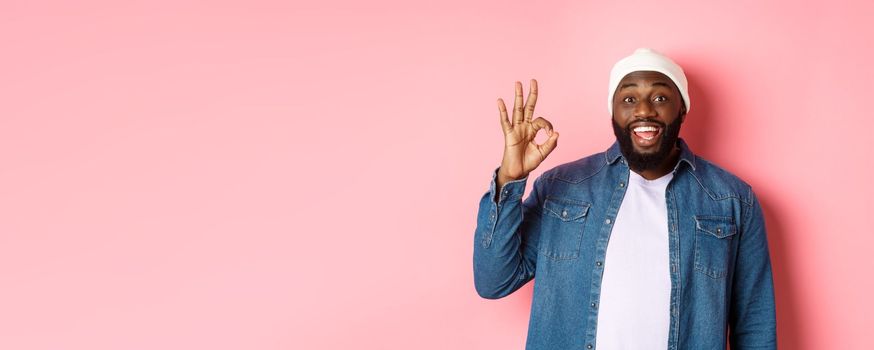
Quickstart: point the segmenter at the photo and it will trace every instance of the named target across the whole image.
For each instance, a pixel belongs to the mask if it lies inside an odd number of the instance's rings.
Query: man
[[[526,349],[725,349],[727,341],[732,349],[776,349],[776,322],[771,267],[761,206],[749,185],[730,173],[694,154],[678,134],[691,104],[683,69],[667,57],[648,49],[640,49],[615,64],[610,75],[608,104],[616,140],[607,150],[548,170],[535,180],[530,195],[522,201],[528,175],[556,148],[559,135],[545,118],[532,119],[538,92],[536,80],[532,80],[527,100],[523,104],[522,83],[516,82],[512,121],[502,100],[498,100],[501,124],[506,139],[502,163],[495,171],[488,191],[480,200],[473,257],[476,291],[486,299],[503,298],[536,277]],[[549,138],[540,145],[533,140],[539,130],[544,128]]]

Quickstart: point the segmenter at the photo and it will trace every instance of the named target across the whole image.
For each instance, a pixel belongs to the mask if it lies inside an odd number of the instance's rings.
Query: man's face
[[[680,129],[685,113],[685,106],[678,88],[668,77],[659,72],[647,71],[638,71],[627,74],[619,83],[613,97],[613,128],[623,154],[628,161],[631,168],[640,171],[657,168],[667,160],[677,141]]]

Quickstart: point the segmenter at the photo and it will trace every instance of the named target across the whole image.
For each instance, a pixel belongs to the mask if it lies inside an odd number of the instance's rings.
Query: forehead
[[[624,76],[617,87],[617,90],[630,87],[668,86],[673,91],[678,91],[678,89],[672,80],[662,73],[654,71],[635,71]]]

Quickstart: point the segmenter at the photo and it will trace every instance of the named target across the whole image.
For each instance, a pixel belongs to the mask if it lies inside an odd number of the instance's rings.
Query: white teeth
[[[639,132],[656,131],[657,129],[656,127],[652,126],[638,126],[640,127],[636,127],[632,130],[635,132]]]

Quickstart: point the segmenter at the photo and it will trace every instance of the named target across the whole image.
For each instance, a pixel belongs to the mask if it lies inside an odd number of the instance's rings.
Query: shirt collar
[[[693,171],[696,169],[695,164],[695,156],[689,148],[685,141],[681,138],[679,138],[677,143],[680,150],[680,158],[674,168],[674,172],[677,170],[681,163],[685,162],[690,166]],[[619,158],[623,158],[618,141],[614,141],[614,143],[609,147],[605,153],[607,164],[614,164]]]

